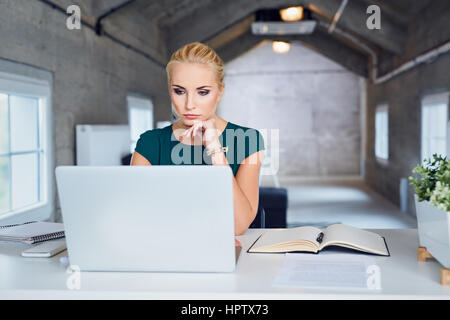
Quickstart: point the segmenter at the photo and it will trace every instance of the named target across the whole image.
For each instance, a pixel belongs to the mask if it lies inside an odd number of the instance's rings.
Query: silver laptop
[[[190,165],[183,166],[58,166],[55,171],[70,264],[77,266],[84,271],[218,272],[234,272],[236,262],[234,236],[232,173],[230,166],[210,166]]]

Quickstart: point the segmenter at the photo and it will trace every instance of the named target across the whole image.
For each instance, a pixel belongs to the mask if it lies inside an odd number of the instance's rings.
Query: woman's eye
[[[184,93],[184,91],[183,90],[175,89],[174,90],[175,94],[179,95]],[[207,95],[210,92],[207,90],[205,91],[199,91],[199,94],[203,96]]]

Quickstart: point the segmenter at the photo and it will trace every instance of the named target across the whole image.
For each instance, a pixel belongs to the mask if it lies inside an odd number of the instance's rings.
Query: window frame
[[[438,104],[444,102],[446,105],[446,131],[445,129],[446,135],[445,139],[446,151],[446,155],[450,151],[449,147],[449,119],[450,111],[449,113],[450,103],[450,91],[441,91],[441,92],[425,94],[422,97],[420,103],[421,103],[420,108],[420,127],[421,125],[420,134],[421,134],[420,141],[420,163],[423,164],[424,158],[429,157],[424,154],[424,120],[424,110],[427,105]]]
[[[39,184],[40,202],[13,210],[0,214],[0,225],[26,222],[31,221],[53,220],[55,211],[54,196],[55,185],[53,172],[54,160],[53,148],[52,103],[52,82],[51,77],[46,76],[37,78],[14,73],[6,72],[0,70],[0,92],[5,94],[19,96],[38,98],[38,131],[39,143],[37,151],[39,155],[38,161],[40,173],[39,174],[40,179]],[[11,157],[11,149],[7,154],[2,154]],[[41,165],[41,158],[43,162]]]
[[[385,164],[388,162],[390,156],[389,149],[389,107],[388,103],[378,104],[375,110],[374,121],[374,153],[375,157],[380,163]],[[377,113],[379,113],[380,112],[385,112],[386,114],[386,149],[387,147],[386,153],[386,157],[380,156],[377,151],[378,151],[377,146],[378,146],[377,142],[378,138],[377,133]]]

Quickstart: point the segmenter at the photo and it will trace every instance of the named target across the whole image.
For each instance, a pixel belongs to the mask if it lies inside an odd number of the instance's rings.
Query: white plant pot
[[[425,247],[430,254],[446,268],[450,268],[450,212],[443,211],[432,205],[427,201],[418,202],[418,196],[414,194],[417,215],[419,239],[420,246]]]

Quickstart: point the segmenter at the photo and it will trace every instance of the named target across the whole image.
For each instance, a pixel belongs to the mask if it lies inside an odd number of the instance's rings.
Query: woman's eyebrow
[[[203,89],[201,88],[212,87],[207,85],[206,85],[204,86],[199,87],[196,89]],[[179,87],[183,89],[185,89],[185,88],[179,85],[174,84],[173,86]]]

